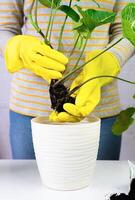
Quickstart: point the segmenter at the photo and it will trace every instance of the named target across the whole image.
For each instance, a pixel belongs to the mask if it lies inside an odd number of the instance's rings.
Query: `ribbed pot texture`
[[[87,121],[78,123],[73,123],[53,124],[49,123],[46,118],[42,117],[32,119],[32,131],[34,148],[37,162],[41,178],[44,184],[50,188],[58,190],[74,190],[83,188],[89,185],[91,181],[91,177],[92,177],[95,166],[98,151],[100,130],[100,119],[92,118]]]

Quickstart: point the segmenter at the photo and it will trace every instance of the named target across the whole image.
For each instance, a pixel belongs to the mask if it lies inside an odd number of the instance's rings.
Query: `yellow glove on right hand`
[[[100,100],[101,96],[101,88],[106,85],[113,81],[113,78],[101,77],[103,78],[98,78],[94,80],[90,81],[85,84],[74,93],[75,99],[75,104],[69,103],[65,103],[63,106],[64,110],[69,114],[76,117],[80,117],[82,118],[88,116],[94,109],[98,104]],[[70,88],[70,90],[71,90],[77,86],[94,77],[101,76],[117,76],[120,71],[121,68],[118,60],[114,54],[113,56],[113,53],[107,51],[92,61],[88,63],[84,66],[82,71],[73,82]],[[86,61],[87,61],[93,58],[103,51],[101,50],[92,50],[86,57]]]
[[[53,49],[35,37],[34,36],[22,35],[17,35],[19,36],[15,36],[9,40],[6,46],[5,55],[6,66],[11,73],[16,72],[23,68],[26,68],[30,70],[37,75],[48,81],[50,83],[51,79],[59,79],[62,77],[62,73],[65,69],[65,65],[68,63],[68,59],[66,56],[59,52]]]
[[[49,120],[55,122],[72,122],[72,123],[81,121],[83,118],[74,116],[66,112],[62,112],[58,113],[57,111],[52,111],[50,115],[49,116]]]
[[[102,77],[103,78],[93,80],[93,81],[88,82],[80,88],[73,94],[75,98],[75,104],[69,103],[65,103],[63,106],[65,112],[61,112],[59,113],[55,111],[53,111],[50,115],[50,121],[54,121],[59,122],[57,121],[64,122],[76,122],[81,120],[87,116],[92,112],[99,102],[101,97],[101,87],[106,85],[112,81],[113,80],[112,78],[108,78]],[[105,53],[101,55],[94,60],[83,67],[83,69],[73,82],[70,88],[70,90],[78,86],[91,78],[99,76],[103,76],[108,75],[113,76],[117,76],[120,71],[120,65],[116,57],[110,52],[105,52]],[[86,60],[87,61],[93,58],[97,55],[103,51],[101,50],[96,50],[92,51],[87,55]]]

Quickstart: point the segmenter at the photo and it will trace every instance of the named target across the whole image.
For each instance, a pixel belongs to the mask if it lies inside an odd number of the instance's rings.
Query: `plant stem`
[[[92,58],[83,64],[78,67],[74,70],[70,72],[66,75],[64,76],[66,77],[64,77],[55,83],[54,86],[58,85],[56,84],[61,84],[65,82],[65,80],[66,80],[73,74],[81,69],[87,64],[91,62],[98,57],[104,53],[108,50],[110,49],[117,44],[124,38],[122,36],[121,38],[117,40],[117,41],[107,48],[101,52],[97,55]]]
[[[61,46],[62,38],[64,30],[66,23],[66,21],[68,17],[67,14],[64,20],[64,22],[61,28],[60,34],[58,42],[58,51],[62,50],[61,49]]]
[[[95,0],[91,0],[98,6],[99,9],[100,7],[99,3]]]
[[[50,27],[49,40],[51,42],[52,29],[53,28],[54,20],[57,9],[57,7],[53,12],[52,16],[53,14]]]
[[[35,23],[39,28],[38,24],[37,15],[38,1],[39,0],[35,0],[35,14],[34,12],[35,18]]]
[[[45,38],[46,42],[48,42],[48,35],[50,28],[52,20],[53,14],[53,6],[54,0],[52,0],[51,5],[51,14],[50,15],[48,24]],[[49,41],[49,43],[50,43],[50,42]]]
[[[80,34],[79,34],[75,42],[73,49],[72,49],[70,54],[69,56],[70,58],[73,53],[75,49],[77,44],[80,37]],[[68,69],[66,68],[63,74],[64,75],[67,73]]]
[[[79,57],[73,69],[71,70],[75,70],[78,64],[79,63],[82,56],[86,47],[88,40],[90,35],[88,34],[85,41],[83,48]]]
[[[68,16],[67,14],[64,20],[64,22],[61,28],[60,35],[58,41],[58,51],[62,50],[61,49],[61,46],[62,38],[64,30]],[[70,7],[72,3],[72,0],[70,0],[69,5]]]
[[[33,3],[32,7],[30,11],[30,15],[29,13],[28,18],[29,18],[31,23],[35,29],[41,36],[45,41],[45,35],[44,34],[38,25],[37,16],[37,10],[38,4],[38,0],[34,0],[36,1],[33,1]],[[35,22],[33,19],[32,14],[32,10],[34,6],[35,3],[35,13],[34,11]]]
[[[45,36],[39,27],[35,22],[33,19],[32,14],[29,14],[28,17],[29,18],[31,23],[35,29],[43,38],[45,41]]]
[[[108,75],[102,75],[104,76],[99,76],[93,77],[87,80],[81,84],[77,86],[73,89],[70,91],[68,95],[70,96],[71,95],[81,87],[88,82],[99,78],[113,78],[127,83],[134,84],[135,84],[135,82],[130,81],[119,77]]]
[[[80,37],[80,34],[78,34],[78,36],[73,47],[73,48],[70,53],[69,57],[71,57],[71,56],[73,53],[76,47]]]

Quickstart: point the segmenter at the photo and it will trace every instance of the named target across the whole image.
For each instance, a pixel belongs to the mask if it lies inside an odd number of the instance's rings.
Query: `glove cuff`
[[[96,67],[95,71],[97,71],[97,75],[102,76],[117,76],[119,74],[120,70],[121,69],[120,64],[118,60],[115,55],[111,52],[105,51],[107,52],[105,52],[97,58],[95,59],[99,59],[99,64],[94,67]],[[87,54],[86,59],[86,61],[91,59],[92,58],[93,58],[102,52],[104,50],[95,50],[91,52],[92,53]],[[106,85],[112,81],[114,79],[112,78],[108,78],[106,77],[101,79],[100,80],[99,84],[100,82],[101,87]]]
[[[108,51],[107,51],[105,52],[101,55],[100,54],[99,58],[104,58],[108,59],[110,57],[111,58],[110,65],[112,61],[114,63],[115,63],[116,68],[113,70],[117,72],[115,73],[118,74],[120,72],[121,68],[120,64],[117,58],[112,52]],[[94,50],[86,54],[85,60],[86,62],[91,59],[93,58],[102,52],[104,50]]]

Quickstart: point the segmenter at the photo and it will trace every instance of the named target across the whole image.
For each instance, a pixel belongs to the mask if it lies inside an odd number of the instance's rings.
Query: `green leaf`
[[[81,24],[81,20],[80,22],[74,24],[74,26],[73,30],[76,30],[78,33],[79,34],[83,37],[86,38],[89,32],[89,30],[82,22]]]
[[[133,115],[135,114],[135,108],[133,107],[129,107],[131,108],[127,108],[126,110],[121,111],[117,118],[116,119],[116,120],[112,128],[112,131],[114,134],[119,136],[120,135],[129,128],[129,127],[134,121]]]
[[[81,36],[78,42],[77,46],[80,50],[82,48],[86,38],[88,34],[91,35],[92,31],[98,26],[108,23],[112,23],[114,21],[116,14],[113,12],[107,12],[101,11],[90,9],[84,10],[80,7],[77,4],[76,7],[81,16],[82,16],[79,22],[75,23],[74,26],[73,30],[75,31],[75,41],[78,36],[78,33]]]
[[[56,8],[60,6],[61,0],[39,0],[40,3],[45,6],[50,8],[53,7],[51,8]],[[52,6],[52,4],[53,4],[53,5]]]
[[[121,17],[123,32],[124,37],[127,38],[135,47],[135,3],[130,3],[122,10],[121,15]]]
[[[65,5],[61,5],[59,8],[62,12],[66,13],[68,17],[70,17],[73,21],[78,22],[80,18],[80,17],[76,11],[74,9],[69,6]]]
[[[76,5],[75,5],[79,13],[83,16],[83,12],[84,12],[80,6]]]
[[[81,50],[83,48],[83,44],[84,46],[88,33],[89,35],[89,30],[81,21],[81,19],[78,23],[74,23],[73,25],[74,35],[75,42],[78,37],[79,34],[80,36],[76,46],[78,48]]]
[[[134,100],[135,98],[135,93],[133,96]]]
[[[107,23],[113,23],[115,19],[116,13],[112,12],[101,11],[92,9],[82,10],[83,9],[78,6],[76,6],[78,10],[78,11],[82,16],[82,21],[87,28],[89,28],[90,32],[91,31],[95,30],[93,29],[99,26],[103,25]]]

